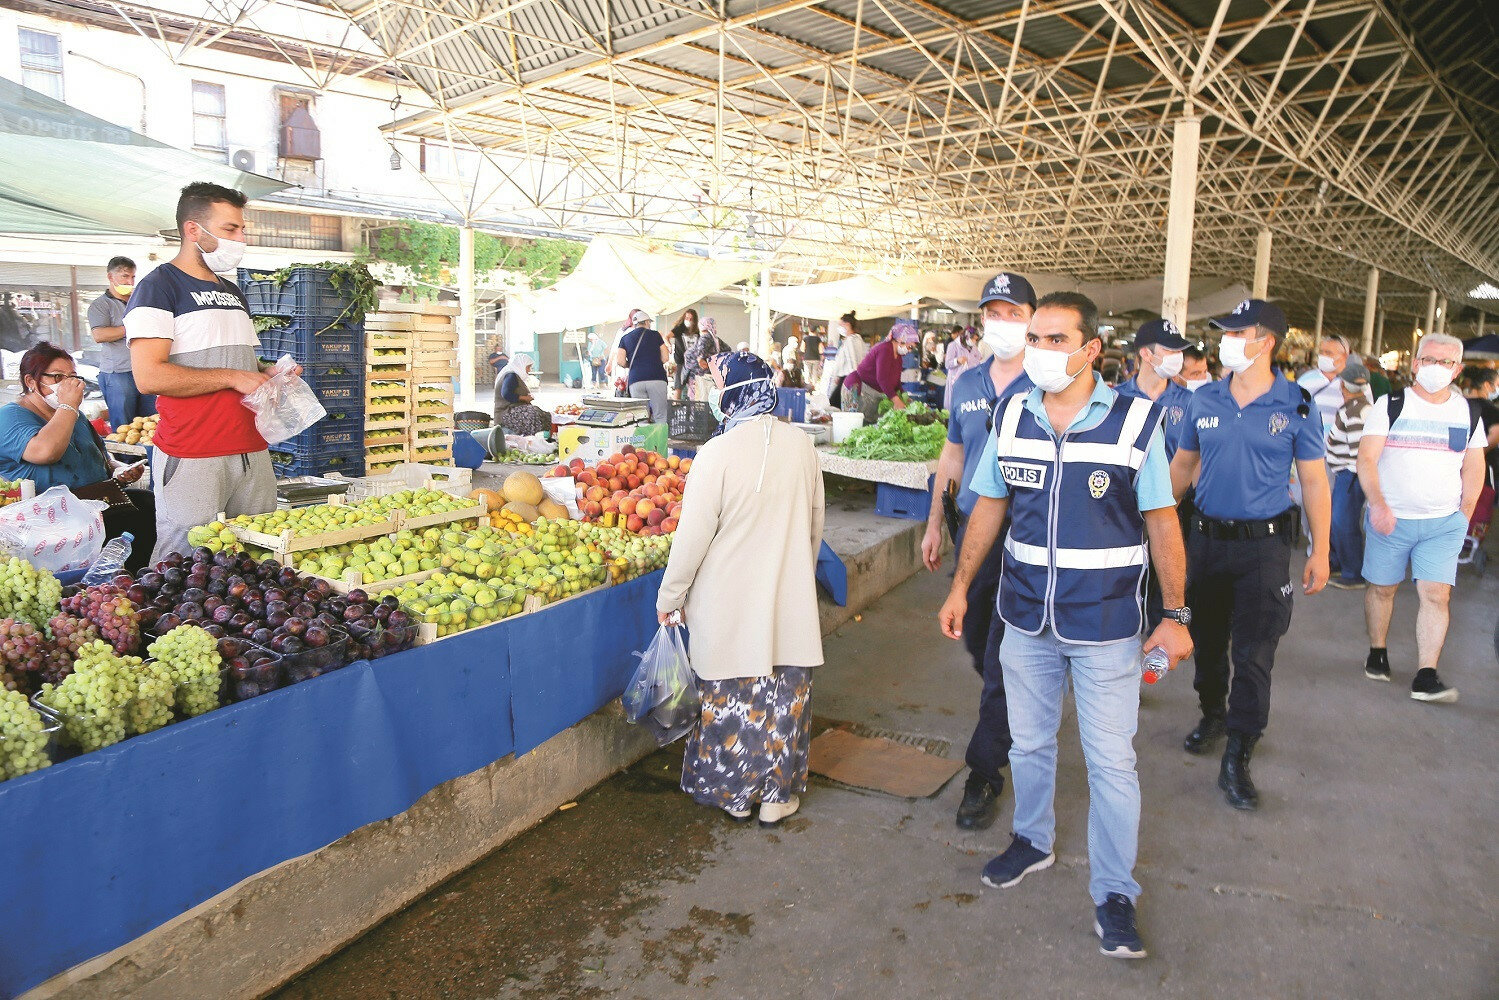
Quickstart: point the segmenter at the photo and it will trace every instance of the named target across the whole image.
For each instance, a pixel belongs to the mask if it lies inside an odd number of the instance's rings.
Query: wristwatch
[[[1163,609],[1163,617],[1173,620],[1184,626],[1190,626],[1192,618],[1192,613],[1190,607],[1185,606],[1175,609]]]

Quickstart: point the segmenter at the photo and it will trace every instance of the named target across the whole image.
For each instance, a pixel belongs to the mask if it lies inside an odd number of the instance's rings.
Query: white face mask
[[[983,322],[983,342],[989,346],[996,356],[1003,360],[1009,360],[1020,354],[1025,347],[1024,340],[1028,325],[1025,321],[1001,320],[985,318]]]
[[[247,247],[247,243],[216,236],[217,242],[216,247],[211,251],[204,249],[200,242],[198,248],[205,266],[216,274],[234,271],[242,259]]]
[[[1157,362],[1153,362],[1152,366],[1156,374],[1164,379],[1172,379],[1180,373],[1183,363],[1183,354],[1179,351],[1168,351],[1163,358]]]
[[[1487,398],[1491,401],[1499,400],[1499,385],[1494,390],[1488,393]]]
[[[51,408],[57,409],[60,403],[55,388],[45,388],[41,394],[43,402]]]
[[[1319,355],[1317,361],[1318,369],[1325,374],[1330,374],[1335,370],[1336,366],[1335,360],[1326,355]]]
[[[1183,380],[1186,388],[1190,391],[1194,392],[1212,381],[1211,377],[1205,377],[1198,379],[1187,379]]]
[[[1036,386],[1048,393],[1057,393],[1066,389],[1081,372],[1069,374],[1067,370],[1071,357],[1085,349],[1085,346],[1072,352],[1055,351],[1029,346],[1025,346],[1023,366],[1025,372]]]
[[[1437,393],[1447,388],[1453,380],[1454,372],[1450,369],[1439,365],[1425,364],[1415,373],[1415,379],[1421,388],[1430,393]]]
[[[1220,360],[1224,367],[1235,373],[1241,373],[1248,370],[1259,359],[1259,355],[1253,358],[1246,356],[1246,346],[1249,340],[1242,336],[1225,334],[1220,340]]]

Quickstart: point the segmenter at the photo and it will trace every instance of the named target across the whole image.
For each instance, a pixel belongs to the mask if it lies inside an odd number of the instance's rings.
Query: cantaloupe
[[[529,504],[517,501],[511,501],[504,504],[501,510],[515,512],[527,523],[535,522],[539,515],[537,508]]]
[[[546,496],[537,507],[540,516],[550,519],[569,519],[567,508]]]
[[[467,497],[484,503],[486,512],[493,512],[498,510],[506,503],[506,498],[496,491],[484,488],[474,489]]]
[[[506,500],[534,507],[542,502],[545,496],[544,488],[536,476],[525,471],[517,471],[508,476],[502,487],[502,492]]]

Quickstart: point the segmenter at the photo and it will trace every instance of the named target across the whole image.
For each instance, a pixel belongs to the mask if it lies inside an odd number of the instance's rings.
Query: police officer
[[[978,494],[950,594],[938,617],[946,636],[958,638],[970,582],[995,542],[1007,510],[1013,518],[1005,543],[998,613],[1006,626],[1001,651],[1013,737],[1014,835],[1006,851],[985,865],[983,882],[1004,889],[1054,862],[1057,737],[1067,688],[1073,691],[1088,777],[1090,890],[1103,954],[1138,959],[1146,954],[1136,928],[1134,902],[1141,890],[1132,873],[1137,853],[1140,793],[1132,742],[1138,721],[1143,622],[1139,587],[1148,556],[1154,561],[1175,614],[1145,639],[1144,647],[1161,648],[1173,663],[1191,652],[1190,636],[1182,623],[1185,561],[1155,404],[1114,392],[1090,367],[1102,350],[1096,307],[1085,296],[1061,291],[1041,298],[1028,330],[1024,366],[1037,388],[1002,403],[971,485]]]
[[[939,459],[927,527],[922,546],[924,562],[933,573],[941,566],[942,526],[946,519],[954,540],[955,557],[962,544],[963,528],[977,498],[970,484],[992,426],[992,412],[997,402],[1034,385],[1022,370],[1025,333],[1037,300],[1029,281],[1014,273],[1000,273],[987,282],[980,300],[983,343],[992,351],[992,358],[959,374],[952,387],[949,409],[948,437]],[[955,822],[960,829],[986,829],[996,820],[1004,779],[1001,771],[1007,766],[1010,741],[1003,678],[997,654],[1004,630],[994,614],[1002,552],[996,545],[975,575],[967,593],[968,610],[963,623],[963,640],[983,684],[977,722],[965,756],[970,770]]]
[[[1314,595],[1326,585],[1329,569],[1330,492],[1324,459],[1324,440],[1320,417],[1308,394],[1272,368],[1272,359],[1289,328],[1282,310],[1273,303],[1251,298],[1211,324],[1224,331],[1219,358],[1231,377],[1203,386],[1192,395],[1171,469],[1174,493],[1180,498],[1196,474],[1195,513],[1189,518],[1187,599],[1195,614],[1190,624],[1197,651],[1195,684],[1203,717],[1183,742],[1188,753],[1205,754],[1227,733],[1218,783],[1230,805],[1247,811],[1257,808],[1258,798],[1248,764],[1269,717],[1271,671],[1277,644],[1288,628],[1292,612],[1291,551],[1299,533],[1300,517],[1289,492],[1291,466],[1296,465],[1312,536],[1312,551],[1301,578],[1305,593]]]
[[[1175,454],[1187,405],[1192,393],[1174,380],[1183,369],[1185,350],[1192,345],[1169,319],[1158,317],[1145,322],[1137,329],[1133,344],[1137,366],[1137,374],[1116,388],[1119,394],[1156,401],[1162,409],[1162,427],[1168,461]]]

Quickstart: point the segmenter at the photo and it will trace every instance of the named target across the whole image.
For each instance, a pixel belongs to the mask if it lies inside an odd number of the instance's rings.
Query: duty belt
[[[1195,512],[1191,517],[1190,523],[1193,530],[1215,540],[1249,540],[1273,537],[1284,538],[1288,544],[1294,542],[1300,531],[1300,510],[1294,507],[1273,518],[1258,520],[1218,520]]]

